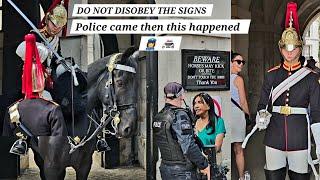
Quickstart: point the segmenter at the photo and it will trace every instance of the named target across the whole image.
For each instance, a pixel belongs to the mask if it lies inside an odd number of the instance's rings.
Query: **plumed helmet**
[[[291,51],[295,49],[297,47],[301,47],[302,49],[303,42],[300,35],[299,25],[297,11],[297,4],[293,2],[289,2],[287,5],[286,17],[285,22],[285,28],[286,28],[283,32],[281,38],[278,43],[279,47],[279,48],[283,48],[287,50],[287,51]]]
[[[49,8],[47,10],[44,17],[39,25],[40,30],[41,29],[45,27],[47,25],[48,21],[49,20],[57,26],[61,27],[66,25],[67,21],[67,17],[68,13],[67,14],[68,6],[68,1],[70,0],[54,0],[51,4]]]
[[[62,0],[61,3],[52,8],[53,9],[49,11],[47,15],[49,20],[54,24],[57,26],[62,27],[66,25],[67,21],[67,16],[68,14],[66,8],[65,9],[64,4]]]

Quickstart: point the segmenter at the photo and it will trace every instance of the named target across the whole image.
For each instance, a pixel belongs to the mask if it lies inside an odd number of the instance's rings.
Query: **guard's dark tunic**
[[[298,71],[301,67],[300,63],[292,66],[289,66],[285,63],[268,71],[267,73],[262,87],[260,100],[258,106],[258,111],[265,108],[269,102],[268,111],[273,113],[271,119],[265,134],[264,143],[266,146],[285,151],[304,150],[308,148],[308,137],[307,120],[305,115],[299,115],[293,114],[288,116],[273,112],[272,111],[271,99],[268,98],[272,87],[276,87],[289,76]],[[296,84],[286,91],[274,102],[273,106],[285,106],[306,108],[310,105],[310,112],[312,123],[320,122],[320,88],[317,75],[312,72],[305,77]]]
[[[26,99],[21,101],[18,106],[18,110],[20,115],[20,121],[27,127],[29,131],[31,131],[33,135],[38,136],[67,136],[67,130],[60,106],[55,103],[40,98],[38,99]],[[10,117],[8,113],[7,113],[5,121],[4,130],[4,135],[9,136],[13,136],[14,125],[10,123]]]

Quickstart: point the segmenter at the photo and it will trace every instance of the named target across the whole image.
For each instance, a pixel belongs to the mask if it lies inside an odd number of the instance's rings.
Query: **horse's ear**
[[[123,54],[121,59],[121,63],[122,61],[123,63],[132,55],[138,50],[136,47],[132,46],[128,48]]]
[[[137,59],[139,56],[139,51],[137,50],[129,57],[132,59]]]

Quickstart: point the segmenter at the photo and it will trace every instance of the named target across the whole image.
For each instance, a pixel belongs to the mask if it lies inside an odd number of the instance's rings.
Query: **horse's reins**
[[[71,73],[71,85],[70,83],[71,89],[71,109],[72,125],[72,136],[75,137],[75,121],[74,117],[75,119],[74,114],[74,89],[73,84],[74,80],[73,75],[74,75],[72,71]],[[72,58],[71,60],[71,65],[72,63]],[[71,54],[72,56],[72,52],[71,50]]]
[[[107,96],[107,99],[109,99],[109,106],[104,109],[103,110],[103,115],[100,120],[100,124],[93,118],[89,115],[88,116],[90,120],[89,128],[87,132],[87,134],[76,146],[73,142],[75,141],[70,137],[68,137],[69,143],[71,146],[69,153],[73,153],[76,149],[84,145],[93,138],[97,136],[101,131],[106,134],[116,135],[117,134],[118,124],[120,123],[121,119],[119,118],[120,114],[119,110],[123,110],[135,107],[134,103],[129,104],[117,105],[116,98],[114,83],[113,84],[114,80],[113,72],[115,69],[124,71],[132,73],[136,73],[136,72],[135,68],[128,66],[120,64],[115,64],[118,62],[118,58],[121,54],[122,53],[119,53],[112,55],[108,64],[107,65],[107,73],[105,72],[100,76],[96,84],[98,86],[102,80],[106,75],[108,73],[109,76],[104,88],[109,89]],[[114,130],[114,133],[109,130],[103,131],[103,130],[109,122],[113,123],[111,124]],[[90,129],[92,124],[93,121],[98,127],[93,133],[89,136]]]

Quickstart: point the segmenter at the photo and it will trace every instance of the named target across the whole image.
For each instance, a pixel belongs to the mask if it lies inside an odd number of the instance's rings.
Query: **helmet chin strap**
[[[56,33],[52,33],[54,32],[47,26],[49,25],[46,25],[46,32],[49,37],[54,36],[60,33],[61,30]]]
[[[48,24],[46,24],[45,27],[45,34],[46,38],[48,38],[52,36],[54,36],[54,35],[51,31],[51,30],[48,26]]]
[[[300,57],[302,53],[302,49],[303,48],[299,47],[300,49],[300,53],[297,54],[294,59],[298,59],[299,62],[300,60],[299,56]],[[282,56],[284,60],[285,61],[290,62],[288,61],[287,60],[283,54],[282,52],[282,48],[280,48],[280,53]]]
[[[44,28],[46,32],[46,36],[49,36],[46,38],[53,36],[54,36],[60,33],[63,28],[63,26],[57,33],[53,33],[51,29],[49,27],[49,20],[50,22],[48,15],[47,15],[45,23],[45,27]],[[52,25],[55,25],[52,23],[51,21]]]

